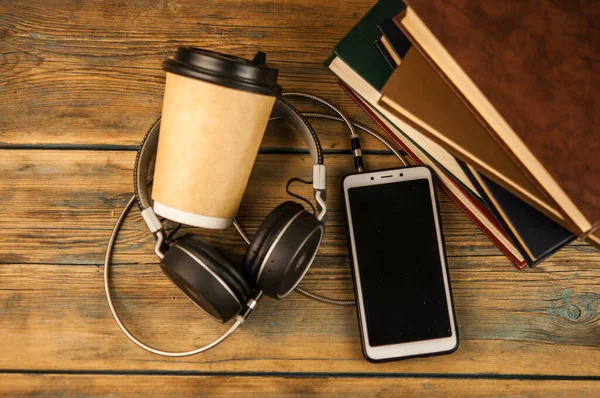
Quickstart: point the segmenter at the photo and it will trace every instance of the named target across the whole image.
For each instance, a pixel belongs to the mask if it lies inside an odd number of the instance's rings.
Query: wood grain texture
[[[452,355],[376,365],[366,362],[361,353],[355,309],[327,306],[294,294],[281,301],[264,299],[240,331],[220,346],[202,355],[179,359],[161,358],[140,349],[126,339],[111,318],[103,292],[102,267],[74,265],[10,264],[0,268],[0,280],[11,282],[0,290],[3,315],[8,321],[2,327],[0,369],[119,371],[183,370],[213,372],[345,372],[492,374],[599,376],[598,360],[600,356],[599,337],[597,272],[586,270],[591,265],[582,260],[565,266],[551,262],[540,272],[498,271],[504,258],[491,256],[483,265],[479,258],[450,259],[449,266],[461,342],[459,349]],[[224,326],[210,321],[169,282],[154,263],[121,264],[115,267],[112,282],[117,308],[131,331],[149,343],[166,349],[181,350],[208,343],[225,330]],[[327,295],[343,298],[351,298],[352,286],[346,258],[319,258],[301,285]]]
[[[280,82],[286,91],[303,91],[322,96],[363,122],[372,125],[370,121],[335,84],[336,79],[323,64],[335,44],[371,6],[373,1],[354,0],[342,2],[235,0],[213,1],[173,0],[156,2],[151,0],[106,2],[99,0],[68,1],[52,0],[41,3],[18,0],[0,4],[0,120],[0,144],[88,144],[137,145],[141,135],[161,113],[165,74],[160,63],[173,55],[178,45],[192,45],[251,58],[257,50],[266,51],[269,60],[280,68]],[[316,126],[332,132],[321,136],[325,148],[350,148],[344,128],[336,123],[317,122]],[[297,136],[270,136],[277,139],[264,141],[263,147],[303,147]],[[321,109],[304,105],[303,109]],[[363,144],[372,142],[368,137]]]
[[[22,241],[22,246],[12,249],[15,256],[22,252],[32,254],[30,245],[45,245],[48,249],[45,262],[80,262],[100,264],[100,258],[92,256],[88,249],[96,246],[95,239],[104,240],[121,210],[133,191],[132,171],[135,153],[106,151],[0,150],[0,172],[5,178],[0,179],[0,193],[4,206],[0,211],[7,226],[2,233],[8,242]],[[285,192],[285,183],[290,177],[311,178],[311,163],[309,155],[282,155],[271,154],[258,156],[239,214],[240,221],[253,233],[266,215],[277,205],[290,198]],[[499,251],[456,206],[439,190],[440,205],[442,209],[448,255],[498,255]],[[321,254],[346,255],[346,248],[340,186],[342,177],[353,169],[353,161],[351,155],[325,155],[328,167],[329,207],[328,228]],[[145,239],[146,229],[137,211],[133,211],[131,222],[126,222],[124,236],[151,244],[151,239]],[[374,169],[396,167],[400,163],[394,156],[365,156],[366,166]],[[72,229],[87,231],[85,238],[90,239],[89,246],[82,241],[73,248],[54,247],[57,241],[73,241]],[[218,232],[207,231],[209,235],[231,245],[240,245],[239,236],[232,229]],[[308,197],[312,195],[311,190],[301,184],[293,184],[292,190]],[[46,239],[40,241],[38,233],[40,229],[54,230]],[[13,256],[12,261],[25,261]],[[147,258],[154,258],[151,250]],[[31,258],[27,261],[43,260]]]
[[[506,121],[531,152],[556,181],[592,225],[597,228],[600,224],[600,146],[598,81],[600,77],[600,29],[597,22],[600,17],[600,3],[595,1],[569,1],[535,0],[507,2],[468,0],[436,1],[408,0],[409,4],[459,65]],[[510,155],[515,149],[508,140],[502,145]],[[540,176],[534,175],[541,187],[547,186]]]
[[[142,351],[125,339],[110,316],[103,292],[102,267],[105,246],[115,220],[131,194],[134,149],[160,110],[164,79],[160,64],[179,44],[193,44],[248,57],[259,47],[279,65],[285,89],[307,91],[329,98],[352,117],[372,126],[370,121],[335,84],[335,79],[322,64],[333,46],[374,2],[353,0],[346,2],[235,0],[212,1],[172,0],[155,2],[147,0],[131,1],[51,0],[41,3],[18,0],[0,3],[0,148],[0,166],[0,387],[0,396],[237,395],[279,396],[323,394],[333,396],[412,395],[419,396],[538,395],[593,395],[599,373],[600,254],[584,242],[576,241],[535,269],[519,272],[443,193],[439,194],[461,341],[460,349],[452,355],[376,365],[362,359],[355,309],[327,306],[292,293],[284,302],[264,299],[242,329],[221,346],[203,355],[169,360]],[[224,328],[208,320],[161,274],[152,251],[152,241],[135,209],[119,237],[111,283],[119,312],[130,329],[151,343],[172,350],[206,343]],[[240,212],[240,221],[251,234],[270,210],[288,198],[284,183],[292,176],[310,178],[310,161],[299,138],[284,127],[270,126],[262,144],[268,153],[259,155]],[[330,216],[322,250],[302,285],[323,294],[348,299],[353,296],[339,190],[341,177],[353,169],[350,155],[327,155]],[[314,125],[324,146],[332,151],[350,148],[342,125],[318,122]],[[225,250],[237,262],[247,248],[233,230],[205,232],[206,238]],[[378,155],[365,157],[369,169],[398,166],[393,156]],[[382,148],[367,138],[362,143],[366,151]],[[310,197],[310,188],[295,184],[292,189]],[[562,380],[573,376],[584,380]]]
[[[122,396],[144,396],[149,397],[170,396],[185,397],[208,396],[281,397],[313,396],[338,397],[349,395],[353,397],[396,397],[400,395],[415,397],[486,397],[490,395],[498,397],[513,397],[517,396],[540,397],[555,396],[590,397],[596,395],[600,382],[596,381],[541,380],[533,381],[513,380],[449,379],[423,378],[377,379],[325,377],[321,378],[247,377],[201,376],[153,376],[63,375],[40,375],[11,374],[2,376],[5,394],[26,397],[37,397],[40,391],[44,391],[44,396],[70,397],[83,395],[91,397]]]
[[[567,247],[533,270],[517,271],[449,199],[440,193],[442,215],[461,342],[460,350],[449,356],[373,366],[362,359],[354,309],[325,306],[295,294],[281,302],[265,299],[243,329],[220,347],[201,356],[171,361],[145,353],[125,339],[109,316],[102,289],[102,264],[106,242],[121,207],[131,195],[133,152],[92,151],[4,150],[0,159],[0,186],[10,228],[0,230],[0,301],[10,322],[2,328],[0,369],[81,370],[181,369],[210,371],[319,372],[395,372],[450,373],[562,374],[597,376],[600,338],[598,268],[600,253],[580,242]],[[117,247],[114,286],[119,310],[132,330],[153,343],[173,349],[196,345],[215,337],[222,326],[208,322],[161,273],[152,252],[153,243],[137,213],[127,221]],[[330,212],[323,249],[302,285],[330,295],[347,299],[353,296],[340,203],[339,179],[352,167],[351,155],[331,155],[327,156]],[[310,161],[307,155],[259,155],[239,217],[252,233],[270,209],[287,199],[283,184],[290,176],[310,177]],[[204,234],[239,261],[246,247],[232,229]],[[373,156],[366,159],[371,168],[393,167],[398,161],[390,156]],[[549,362],[558,354],[562,362],[552,368],[536,366],[539,361]]]

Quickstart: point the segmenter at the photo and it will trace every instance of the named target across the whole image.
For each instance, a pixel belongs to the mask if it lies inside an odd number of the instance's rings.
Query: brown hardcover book
[[[538,187],[556,202],[562,211],[574,224],[578,235],[585,236],[600,227],[600,143],[597,81],[600,77],[600,1],[574,1],[531,0],[503,2],[492,0],[409,0],[407,9],[397,17],[396,22],[487,130]]]
[[[411,48],[383,87],[379,104],[436,141],[454,155],[475,166],[480,171],[541,211],[559,222],[565,222],[555,203],[550,204],[546,198],[495,140],[436,72],[418,50]]]

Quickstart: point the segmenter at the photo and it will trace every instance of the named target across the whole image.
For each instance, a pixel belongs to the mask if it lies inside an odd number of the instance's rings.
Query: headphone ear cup
[[[280,299],[288,295],[300,281],[312,263],[317,252],[324,233],[324,225],[313,215],[307,212],[302,205],[292,201],[287,201],[276,207],[261,224],[245,256],[242,264],[256,282],[257,286],[269,297]]]
[[[249,275],[244,271],[235,266],[213,246],[196,235],[192,234],[186,234],[175,240],[170,246],[160,264],[163,271],[175,285],[179,287],[190,300],[211,317],[221,322],[226,322],[238,314],[251,295],[255,288]]]
[[[260,250],[268,247],[272,243],[272,239],[266,239],[274,236],[270,233],[275,229],[280,229],[284,220],[287,220],[298,212],[304,210],[304,207],[293,201],[286,201],[272,210],[262,222],[254,236],[250,245],[242,261],[242,267],[248,271],[255,281],[260,265],[260,261],[256,261],[258,257],[264,257],[265,252]]]

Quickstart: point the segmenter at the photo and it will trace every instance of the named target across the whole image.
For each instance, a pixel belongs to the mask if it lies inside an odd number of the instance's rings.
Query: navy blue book
[[[396,67],[404,57],[411,47],[411,42],[398,27],[392,19],[389,19],[378,24],[378,27],[382,35],[381,42],[394,61]]]
[[[575,239],[576,236],[540,212],[471,167],[463,164],[465,171],[477,188],[483,199],[494,214],[512,240],[524,256],[529,266],[532,267]]]

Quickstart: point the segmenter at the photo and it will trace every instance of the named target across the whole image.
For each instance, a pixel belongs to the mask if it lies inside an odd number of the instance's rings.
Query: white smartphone
[[[459,342],[453,306],[438,205],[430,169],[423,166],[418,166],[347,175],[343,181],[343,189],[348,236],[363,351],[368,361],[377,362],[454,352]]]

